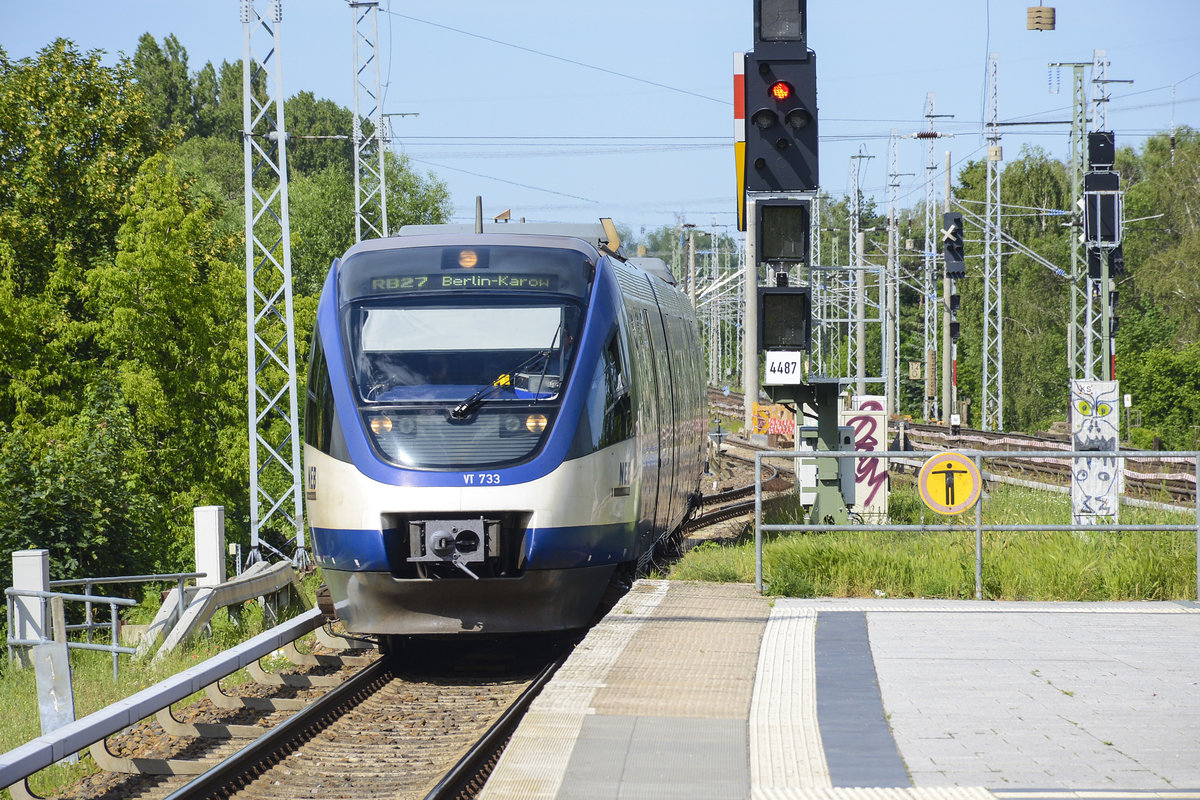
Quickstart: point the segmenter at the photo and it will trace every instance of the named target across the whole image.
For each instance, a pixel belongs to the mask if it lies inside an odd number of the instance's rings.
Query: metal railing
[[[912,451],[816,451],[777,450],[755,452],[755,514],[754,519],[756,563],[755,581],[757,590],[763,593],[763,532],[803,531],[815,533],[831,532],[952,532],[965,529],[961,524],[931,524],[909,525],[883,524],[763,524],[762,461],[769,458],[804,460],[827,458],[842,459],[927,459],[949,452],[944,450]],[[1193,460],[1197,491],[1194,500],[1195,522],[1191,524],[1104,525],[1105,530],[1117,532],[1166,531],[1194,532],[1196,537],[1196,594],[1200,601],[1200,451],[1073,451],[1051,450],[999,451],[958,449],[953,452],[972,460],[985,485],[989,478],[982,468],[983,460],[1017,460],[1035,458],[1181,458]],[[974,505],[975,557],[975,597],[982,601],[983,532],[1063,531],[1078,532],[1097,531],[1096,524],[983,524],[982,507],[985,498],[982,492]]]
[[[208,659],[178,673],[131,696],[0,755],[0,787],[12,786],[26,777],[127,727],[154,713],[199,691],[239,669],[295,640],[300,636],[321,626],[323,618],[319,609],[314,608],[241,644],[220,652]]]
[[[81,602],[85,604],[85,622],[78,624],[63,624],[63,630],[53,632],[66,640],[68,649],[107,651],[112,653],[114,682],[119,679],[119,654],[136,654],[136,648],[121,646],[120,641],[120,624],[118,607],[138,606],[138,601],[133,599],[101,596],[92,593],[94,586],[105,584],[145,583],[174,580],[179,588],[177,614],[182,615],[185,606],[185,580],[205,577],[206,573],[193,573],[71,579],[50,581],[47,586],[54,588],[83,585],[86,593],[80,594],[27,589],[5,588],[9,624],[6,637],[9,662],[13,662],[17,647],[31,647],[55,641],[47,633],[44,623],[48,618],[48,606],[56,597],[65,602]],[[19,596],[40,599],[40,614],[35,620],[29,620],[27,606],[14,602]],[[21,620],[34,623],[40,635],[37,639],[18,638],[13,632],[22,629]],[[98,605],[108,605],[110,614],[108,623],[97,623],[94,619],[94,608]],[[93,641],[96,630],[106,630],[111,638],[109,644],[98,644]],[[72,641],[66,639],[68,632],[86,631],[86,641]]]
[[[72,579],[52,580],[47,585],[52,589],[57,589],[74,586],[84,586],[84,595],[92,595],[94,587],[99,585],[116,584],[145,583],[175,581],[178,589],[177,602],[177,616],[182,614],[186,606],[184,589],[186,581],[206,577],[208,573],[200,572],[183,573]],[[105,627],[93,622],[92,603],[88,601],[85,605],[85,622],[81,624],[67,625],[67,631],[86,631],[87,642],[91,642],[94,629]],[[102,600],[107,601],[105,596]]]
[[[36,590],[6,588],[7,607],[10,623],[7,635],[8,656],[10,662],[14,660],[16,647],[31,647],[49,643],[55,640],[45,635],[47,631],[39,629],[40,637],[36,639],[24,639],[15,637],[12,631],[21,628],[15,609],[20,609],[19,614],[22,619],[27,619],[25,605],[15,603],[16,597],[30,597],[40,599],[41,613],[39,623],[47,618],[47,605],[57,597],[63,601],[86,602],[89,608],[94,604],[108,604],[110,612],[109,629],[111,633],[111,643],[105,644],[66,641],[68,649],[81,649],[112,652],[114,683],[119,678],[119,654],[133,654],[135,649],[119,645],[119,627],[118,606],[136,606],[138,601],[124,598],[114,598],[91,595],[82,595]]]

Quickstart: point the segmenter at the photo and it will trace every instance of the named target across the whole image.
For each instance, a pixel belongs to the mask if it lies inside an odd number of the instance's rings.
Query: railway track
[[[726,461],[731,461],[741,466],[739,479],[745,483],[716,493],[703,495],[701,506],[718,506],[687,521],[683,527],[684,534],[754,511],[754,481],[753,474],[754,460],[728,452],[723,452],[721,458]],[[765,492],[773,493],[788,491],[793,487],[792,473],[765,463],[762,468],[762,484]],[[751,496],[749,500],[743,500],[746,496]]]
[[[959,435],[952,435],[943,425],[907,424],[910,442],[919,449],[972,449],[1011,452],[1025,450],[1071,450],[1071,443],[1062,437],[1058,437],[961,429]],[[1125,494],[1142,498],[1186,505],[1195,504],[1196,488],[1192,462],[1172,463],[1164,459],[1144,458],[1125,459],[1124,472],[1126,484]],[[1025,477],[1065,486],[1070,484],[1070,458],[1033,458],[1018,460],[994,460],[987,465],[988,471],[1019,477]]]
[[[1025,450],[1071,450],[1071,444],[1065,437],[984,431],[962,428],[957,435],[952,435],[946,426],[906,422],[905,427],[909,440],[916,449],[973,449],[1009,452]],[[1196,486],[1192,463],[1171,463],[1162,459],[1130,458],[1125,463],[1126,494],[1145,499],[1192,506],[1196,501]],[[989,472],[1065,486],[1069,484],[1072,465],[1067,457],[1059,458],[1033,458],[1020,460],[993,460],[986,465]],[[727,397],[722,390],[708,388],[709,405],[716,413],[740,417],[743,412],[742,394],[731,392]],[[893,424],[887,440],[892,441],[898,430]]]
[[[278,672],[256,667],[250,670],[256,681],[229,692],[219,689],[177,716],[168,710],[92,747],[95,759],[104,770],[57,794],[59,798],[156,799],[191,800],[216,797],[267,799],[284,798],[447,798],[472,795],[481,786],[521,714],[570,649],[563,637],[527,637],[501,646],[485,642],[412,645],[410,651],[387,657],[306,656],[309,663]],[[22,784],[16,784],[14,798],[26,796]],[[305,655],[289,648],[295,658],[305,661]]]
[[[444,670],[412,672],[410,666],[387,659],[378,662],[268,735],[168,797],[174,800],[225,797],[264,800],[303,797],[447,798],[482,785],[514,723],[560,662],[555,661],[531,675],[529,664],[488,665],[483,671],[501,670],[499,675],[487,677],[458,675],[449,663]],[[480,671],[478,664],[467,673]]]

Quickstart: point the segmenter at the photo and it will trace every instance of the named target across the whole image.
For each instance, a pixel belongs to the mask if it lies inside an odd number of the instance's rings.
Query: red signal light
[[[784,81],[777,81],[770,86],[769,91],[770,96],[775,100],[779,102],[787,100],[791,97],[793,90],[791,85]]]

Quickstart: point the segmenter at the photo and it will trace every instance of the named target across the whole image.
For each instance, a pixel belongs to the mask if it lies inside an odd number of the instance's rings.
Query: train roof
[[[610,235],[602,223],[539,223],[517,222],[491,222],[482,224],[482,233],[478,233],[476,223],[458,223],[402,226],[396,235],[401,238],[416,236],[511,235],[520,235],[548,237],[563,237],[579,239],[590,244],[598,250],[609,252],[630,266],[655,276],[674,286],[677,282],[668,265],[662,259],[651,257],[626,257],[619,246],[616,251],[609,247]]]
[[[487,230],[482,234],[452,230],[458,226],[449,225],[445,226],[429,225],[404,227],[425,229],[415,234],[411,233],[384,238],[365,239],[351,246],[344,256],[343,260],[359,252],[430,246],[436,247],[453,246],[462,246],[469,241],[485,244],[515,245],[568,248],[584,252],[591,258],[598,258],[600,250],[596,243],[579,237],[559,234],[551,235],[526,231],[527,236],[514,236],[512,231],[499,231]]]
[[[539,223],[517,222],[489,222],[482,225],[482,234],[544,235],[576,238],[587,242],[598,248],[603,247],[608,248],[610,239],[601,223]],[[474,235],[478,232],[474,223],[449,223],[447,224],[413,225],[402,226],[396,234],[400,237],[441,234],[448,235]]]

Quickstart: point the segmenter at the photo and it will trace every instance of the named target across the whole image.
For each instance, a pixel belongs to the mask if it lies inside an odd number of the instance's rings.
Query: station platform
[[[531,707],[478,798],[539,798],[614,800],[845,798],[996,798],[1000,800],[1157,798],[1200,800],[1200,605],[1190,602],[1069,603],[763,598],[750,586],[640,580],[582,642]]]

